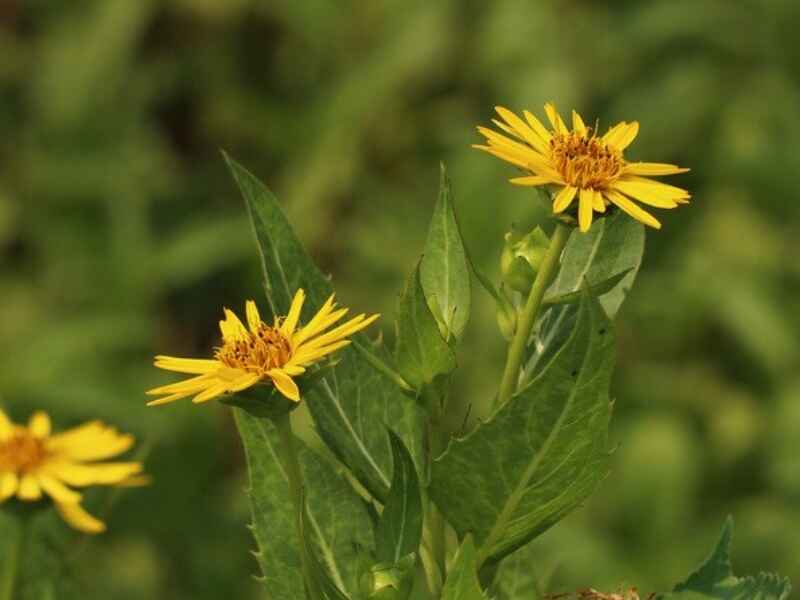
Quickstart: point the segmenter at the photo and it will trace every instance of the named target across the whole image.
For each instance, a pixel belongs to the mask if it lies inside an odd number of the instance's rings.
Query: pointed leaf
[[[447,340],[451,336],[459,339],[469,319],[471,300],[471,288],[470,275],[466,251],[464,247],[453,204],[450,183],[444,166],[442,164],[439,196],[430,226],[421,267],[421,283],[431,311],[443,324],[442,336]]]
[[[436,379],[453,371],[456,366],[455,356],[451,348],[442,337],[436,321],[427,304],[420,279],[420,268],[418,265],[409,280],[398,304],[397,317],[397,333],[396,362],[398,370],[404,379],[413,387],[418,390],[431,383]]]
[[[480,562],[499,559],[543,532],[583,502],[607,473],[607,435],[610,416],[609,387],[614,361],[614,337],[608,320],[596,300],[584,293],[575,328],[567,341],[538,376],[466,437],[452,440],[446,452],[433,463],[430,495],[461,536],[471,531],[480,549]]]
[[[253,515],[253,532],[259,547],[257,555],[266,587],[272,598],[303,598],[304,591],[301,570],[300,548],[296,533],[293,508],[286,476],[277,451],[278,445],[277,433],[271,421],[254,417],[238,408],[234,412],[247,457],[250,480],[249,496]],[[358,590],[359,576],[357,548],[372,549],[371,521],[364,504],[348,483],[325,462],[298,440],[299,458],[304,479],[307,483],[306,496],[308,530],[330,578],[344,591]]]
[[[337,365],[303,397],[314,419],[321,437],[364,487],[379,499],[384,500],[390,486],[391,450],[383,428],[384,423],[391,423],[415,456],[420,456],[422,445],[421,414],[415,403],[404,396],[395,384],[379,373],[361,356],[349,347],[336,354]],[[306,321],[318,310],[333,290],[331,283],[316,266],[299,242],[273,194],[245,168],[226,156],[229,168],[244,198],[253,226],[262,261],[267,299],[274,314],[285,315],[297,289],[301,287],[306,291],[307,297],[301,320]],[[365,334],[353,336],[364,346],[372,346]]]
[[[602,296],[612,290],[627,276],[631,269],[627,269],[605,280],[596,283],[587,279],[585,283],[589,293],[593,296],[598,297]],[[546,296],[543,301],[545,305],[560,304],[571,304],[580,302],[582,291],[578,291]]]
[[[791,588],[789,580],[772,573],[761,573],[757,576],[740,578],[734,575],[730,559],[730,548],[732,536],[733,520],[729,517],[726,522],[720,539],[714,551],[699,569],[689,576],[686,581],[676,586],[674,592],[658,596],[662,599],[677,600],[709,599],[726,600],[785,600],[789,595]]]
[[[392,431],[388,430],[393,452],[393,479],[391,489],[376,531],[376,557],[379,562],[398,564],[405,556],[418,552],[422,533],[423,517],[422,501],[416,468],[411,456],[400,438]]]
[[[644,248],[645,235],[643,226],[620,212],[599,221],[585,234],[575,232],[571,235],[561,261],[562,266],[555,280],[548,290],[547,296],[554,298],[570,298],[574,293],[579,295],[584,285],[601,286],[601,290],[594,290],[593,295],[599,296],[599,301],[609,318],[613,320],[635,279],[641,264]],[[545,310],[537,323],[535,341],[528,348],[529,355],[520,381],[529,382],[564,343],[573,330],[578,307],[571,305],[556,304]],[[602,289],[603,282],[615,282],[607,291]]]
[[[314,579],[313,584],[306,587],[309,600],[350,600],[347,596],[333,580],[329,572],[318,557],[314,541],[314,527],[310,520],[311,512],[306,505],[306,510],[301,513],[300,524],[302,539],[302,551],[311,566],[311,574]],[[353,595],[359,592],[355,589]],[[303,503],[307,504],[305,497]]]
[[[587,233],[573,232],[567,244],[561,262],[562,266],[555,281],[551,285],[546,295],[548,298],[562,296],[580,291],[585,282],[592,286],[614,278],[623,273],[628,273],[608,290],[601,294],[600,302],[609,317],[613,319],[622,303],[635,278],[642,261],[645,237],[644,226],[622,213],[616,213],[597,222]]]
[[[467,535],[464,540],[455,558],[444,585],[441,596],[442,600],[486,600],[479,583],[477,571],[478,566],[476,549],[471,535]]]

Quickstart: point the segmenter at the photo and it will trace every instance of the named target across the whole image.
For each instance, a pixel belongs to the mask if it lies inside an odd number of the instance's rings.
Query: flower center
[[[263,374],[274,368],[279,368],[288,362],[291,356],[291,346],[288,340],[275,328],[262,323],[256,334],[249,333],[236,340],[232,340],[224,343],[222,347],[217,349],[215,355],[217,359],[227,366],[251,372]]]
[[[586,136],[574,131],[564,134],[554,134],[550,142],[552,157],[557,169],[567,183],[581,189],[604,189],[615,179],[619,176],[625,163],[620,152],[611,148],[592,135],[592,131],[588,128]]]
[[[34,437],[25,428],[12,433],[10,438],[4,442],[0,442],[0,471],[26,472],[39,465],[45,458],[47,454],[43,441]]]

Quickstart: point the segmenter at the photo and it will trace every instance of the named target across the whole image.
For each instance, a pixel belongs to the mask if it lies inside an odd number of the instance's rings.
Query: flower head
[[[0,504],[14,496],[24,502],[38,501],[49,495],[58,511],[70,526],[87,533],[98,533],[105,530],[105,524],[85,511],[80,504],[82,495],[71,488],[98,485],[124,485],[142,472],[142,465],[138,462],[98,462],[126,452],[134,443],[133,436],[120,433],[96,420],[57,434],[51,434],[51,420],[45,412],[34,412],[26,426],[15,424],[0,410]]]
[[[183,381],[149,390],[148,395],[164,396],[148,403],[152,405],[164,404],[193,395],[193,402],[202,403],[224,394],[241,391],[257,384],[268,381],[286,397],[294,401],[300,401],[299,389],[293,378],[302,375],[308,366],[350,343],[346,338],[370,325],[379,315],[368,316],[361,314],[330,330],[326,331],[346,315],[348,309],[337,309],[333,294],[306,325],[299,325],[299,318],[306,296],[301,288],[294,297],[288,315],[284,318],[276,318],[271,326],[263,322],[254,301],[246,301],[247,328],[231,310],[224,309],[225,319],[219,322],[223,342],[215,351],[213,359],[197,359],[156,356],[155,366],[166,370],[195,375]]]
[[[544,107],[552,128],[548,130],[531,112],[524,111],[525,121],[509,110],[502,107],[495,107],[502,120],[493,120],[494,124],[509,136],[478,126],[478,130],[486,139],[489,144],[473,146],[524,169],[528,175],[511,179],[512,183],[525,186],[551,186],[554,190],[553,213],[560,214],[568,210],[577,198],[577,216],[580,229],[583,233],[590,228],[594,213],[604,213],[610,205],[616,206],[637,220],[651,227],[660,228],[659,221],[633,201],[659,208],[674,208],[689,201],[690,195],[683,189],[656,181],[648,177],[678,174],[689,170],[670,164],[626,161],[622,152],[634,141],[639,129],[638,122],[622,122],[612,127],[602,136],[598,136],[597,127],[586,126],[578,112],[572,111],[572,130],[568,128],[552,104],[548,103]]]

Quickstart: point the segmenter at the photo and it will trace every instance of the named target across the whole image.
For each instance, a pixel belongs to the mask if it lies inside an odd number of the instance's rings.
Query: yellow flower
[[[0,409],[0,504],[14,496],[25,502],[39,501],[46,495],[52,499],[58,511],[70,526],[87,533],[98,533],[105,530],[105,524],[85,511],[80,504],[81,494],[70,488],[97,485],[123,485],[142,472],[140,462],[99,462],[127,451],[134,443],[133,436],[120,433],[96,420],[57,434],[51,434],[51,420],[45,412],[34,412],[26,426],[14,424]]]
[[[222,345],[215,349],[214,359],[196,359],[156,356],[155,366],[166,370],[196,375],[183,381],[149,390],[146,394],[165,396],[147,403],[153,405],[169,403],[188,396],[194,396],[193,402],[201,403],[227,393],[240,391],[268,380],[286,397],[294,401],[300,401],[299,390],[293,378],[302,375],[308,366],[350,343],[346,338],[370,325],[379,315],[367,316],[361,314],[329,331],[324,332],[346,315],[349,309],[337,309],[332,294],[312,319],[303,327],[298,324],[305,297],[304,291],[300,288],[294,297],[288,315],[284,318],[276,318],[272,327],[263,322],[254,301],[246,301],[246,314],[249,331],[232,311],[224,309],[225,319],[219,322],[222,335]]]
[[[602,137],[598,137],[596,128],[586,126],[578,113],[572,111],[572,131],[568,128],[552,104],[548,103],[544,107],[552,128],[548,130],[531,112],[524,111],[525,121],[509,110],[502,107],[495,107],[503,121],[493,120],[494,124],[511,138],[484,127],[478,127],[478,131],[487,139],[488,145],[473,145],[528,172],[526,176],[511,179],[512,183],[525,186],[552,186],[554,194],[553,213],[560,214],[567,210],[577,197],[578,203],[577,215],[581,232],[587,232],[591,225],[594,212],[604,213],[609,205],[614,205],[645,225],[660,229],[660,222],[633,201],[659,208],[674,208],[689,201],[690,195],[683,189],[653,180],[648,177],[678,174],[689,170],[670,164],[626,161],[622,152],[634,141],[639,129],[638,122],[622,122],[610,128]]]

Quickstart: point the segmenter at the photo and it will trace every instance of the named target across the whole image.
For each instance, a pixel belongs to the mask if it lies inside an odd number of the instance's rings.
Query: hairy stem
[[[498,406],[504,405],[516,390],[520,370],[529,338],[537,317],[547,288],[556,272],[559,260],[571,232],[571,228],[561,223],[558,223],[532,286],[525,305],[519,316],[516,331],[509,348],[505,367],[498,395]]]

